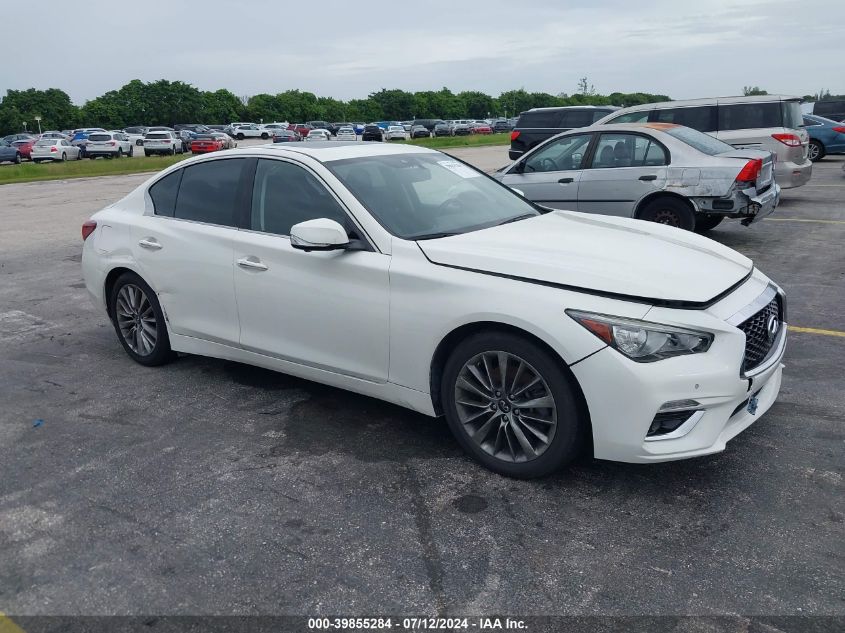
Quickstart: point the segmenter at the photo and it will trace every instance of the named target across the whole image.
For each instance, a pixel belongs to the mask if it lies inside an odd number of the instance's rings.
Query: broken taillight
[[[755,182],[762,168],[763,163],[762,159],[750,159],[745,165],[736,177],[736,182]]]

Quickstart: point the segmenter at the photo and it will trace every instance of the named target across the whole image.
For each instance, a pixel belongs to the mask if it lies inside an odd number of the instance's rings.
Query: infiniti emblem
[[[769,341],[773,341],[779,331],[780,325],[779,319],[774,315],[772,315],[768,318],[766,326],[767,334]]]

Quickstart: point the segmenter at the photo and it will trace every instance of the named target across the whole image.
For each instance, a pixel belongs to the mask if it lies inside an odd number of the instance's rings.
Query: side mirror
[[[346,230],[336,221],[325,218],[320,218],[299,223],[291,227],[290,238],[291,247],[309,252],[313,250],[320,251],[342,250],[347,248],[350,242]]]

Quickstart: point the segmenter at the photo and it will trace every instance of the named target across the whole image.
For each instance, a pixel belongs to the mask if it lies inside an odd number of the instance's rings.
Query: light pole
[[[42,117],[40,116],[35,116],[34,118],[37,123],[38,123],[38,127],[39,135],[42,133],[40,124]]]

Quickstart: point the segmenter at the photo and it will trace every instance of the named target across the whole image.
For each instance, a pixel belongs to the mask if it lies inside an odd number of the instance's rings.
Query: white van
[[[806,184],[810,179],[812,172],[812,163],[808,157],[809,135],[803,127],[800,98],[780,95],[763,95],[713,98],[645,104],[619,110],[599,120],[595,124],[647,122],[680,124],[707,133],[737,148],[760,149],[771,151],[775,156],[775,177],[781,188],[792,188]]]

